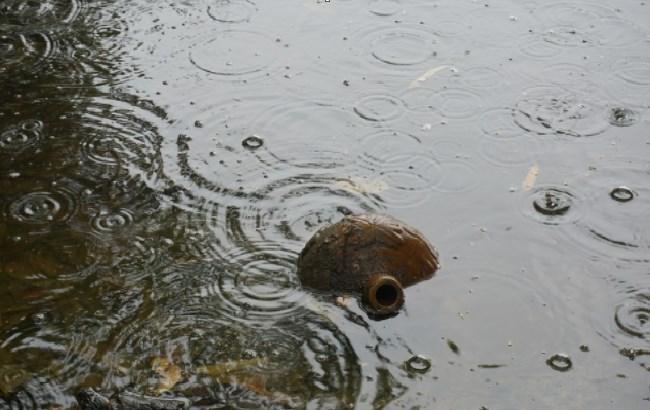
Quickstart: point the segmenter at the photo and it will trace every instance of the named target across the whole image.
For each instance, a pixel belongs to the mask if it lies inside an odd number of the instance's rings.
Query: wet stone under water
[[[179,400],[194,407],[334,409],[448,408],[453,409],[541,408],[647,409],[650,343],[650,191],[649,178],[650,6],[644,2],[501,0],[486,2],[374,0],[289,1],[213,0],[158,2],[147,0],[0,0],[0,341],[0,409],[77,409],[90,388],[114,405],[120,399],[142,409],[160,399]],[[440,252],[440,266],[435,277],[403,290],[406,302],[395,315],[378,321],[351,292],[322,292],[301,286],[296,265],[301,249],[318,230],[354,214],[387,214],[420,231]],[[378,302],[395,299],[390,287],[378,292]],[[342,252],[341,264],[356,256]]]

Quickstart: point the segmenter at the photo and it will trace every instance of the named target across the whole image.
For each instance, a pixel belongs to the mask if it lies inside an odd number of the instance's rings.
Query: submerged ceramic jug
[[[370,313],[378,315],[388,315],[397,312],[404,303],[404,288],[423,280],[431,278],[439,267],[437,252],[420,232],[390,217],[381,215],[354,215],[347,216],[337,223],[322,228],[307,242],[298,259],[298,275],[303,286],[325,291],[360,293],[365,307]]]

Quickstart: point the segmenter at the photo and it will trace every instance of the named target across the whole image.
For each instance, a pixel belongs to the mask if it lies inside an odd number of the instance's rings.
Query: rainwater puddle
[[[113,393],[147,406],[144,397],[181,401],[195,408],[444,408],[481,409],[534,408],[647,409],[650,398],[650,164],[650,6],[643,2],[500,0],[486,2],[379,0],[191,0],[178,2],[85,0],[0,0],[0,276],[0,409],[84,408],[82,390],[91,388],[114,401]],[[304,244],[322,227],[356,213],[387,213],[416,227],[440,250],[442,266],[434,278],[407,289],[405,306],[396,316],[380,321],[368,316],[356,297],[313,293],[301,288],[295,263]]]

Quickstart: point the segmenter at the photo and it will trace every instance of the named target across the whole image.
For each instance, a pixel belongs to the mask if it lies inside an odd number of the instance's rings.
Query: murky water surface
[[[198,408],[241,408],[648,409],[650,402],[650,4],[639,0],[592,1],[220,0],[1,0],[0,5],[0,349],[0,408],[75,408],[77,390],[88,387],[107,393],[117,390],[166,397],[186,397]],[[405,308],[395,319],[371,321],[354,299],[342,305],[331,295],[316,295],[300,288],[294,261],[303,244],[319,227],[356,212],[388,213],[417,227],[439,248],[443,266],[435,278],[407,290]]]

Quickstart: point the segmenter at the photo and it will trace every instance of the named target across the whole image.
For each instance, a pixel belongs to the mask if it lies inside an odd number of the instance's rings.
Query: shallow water
[[[650,3],[622,0],[609,2],[330,0],[285,1],[207,0],[154,1],[0,0],[0,275],[0,408],[75,408],[74,393],[83,387],[189,397],[197,407],[215,408],[224,402],[234,407],[509,409],[647,409],[650,401],[650,53]],[[372,322],[353,298],[343,307],[331,297],[301,290],[294,265],[302,245],[321,226],[358,212],[388,213],[417,227],[439,248],[443,267],[434,278],[407,290],[405,307],[396,318]]]

